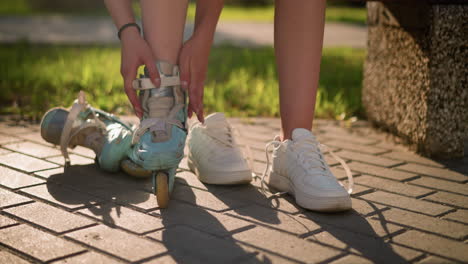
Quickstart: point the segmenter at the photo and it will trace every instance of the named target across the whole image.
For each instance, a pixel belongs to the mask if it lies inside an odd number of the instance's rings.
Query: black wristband
[[[118,31],[118,35],[117,33],[119,39],[121,39],[121,34],[123,30],[129,27],[133,27],[131,26],[137,27],[138,30],[141,35],[141,30],[140,26],[136,23],[126,23],[128,24],[124,24]]]

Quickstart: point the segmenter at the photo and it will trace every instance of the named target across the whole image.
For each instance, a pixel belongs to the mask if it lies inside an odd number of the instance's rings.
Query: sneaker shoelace
[[[234,133],[238,136],[240,135],[239,131],[228,123],[219,123],[221,124],[212,125],[209,129],[205,129],[206,134],[226,148],[231,150],[238,146],[236,139],[235,141]],[[250,148],[247,144],[245,145],[246,151],[246,159],[251,171],[253,171],[253,156]],[[253,176],[256,175],[252,172]]]
[[[315,139],[307,139],[303,141],[302,147],[298,152],[298,160],[304,168],[308,169],[317,168],[324,170],[321,175],[328,177],[333,175],[327,172],[327,166],[324,159],[323,155],[320,149],[324,149],[324,152],[329,152],[331,156],[341,164],[347,176],[348,180],[348,187],[347,191],[350,195],[353,190],[354,180],[350,169],[346,162],[338,156],[327,146],[323,144],[318,143]],[[277,138],[267,143],[265,149],[266,159],[267,165],[261,178],[261,188],[262,192],[266,197],[266,183],[265,178],[271,165],[270,158],[268,154],[269,150],[271,146],[278,147],[283,143]],[[284,194],[288,192],[276,192],[270,196],[279,196]],[[317,162],[313,162],[311,161],[319,161]]]

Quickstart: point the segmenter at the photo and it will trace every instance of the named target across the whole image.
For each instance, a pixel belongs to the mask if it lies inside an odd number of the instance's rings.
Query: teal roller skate
[[[169,200],[169,195],[174,186],[174,182],[175,174],[180,162],[184,156],[184,151],[185,141],[187,134],[187,115],[185,91],[180,86],[179,70],[177,66],[163,61],[156,62],[161,80],[161,84],[159,88],[155,88],[150,79],[145,77],[135,80],[133,83],[134,88],[138,90],[141,103],[144,111],[144,115],[138,128],[134,131],[132,141],[133,146],[129,154],[129,160],[122,161],[122,169],[133,176],[140,177],[151,175],[153,179],[153,190],[157,197],[158,205],[162,208],[167,207]]]
[[[73,148],[79,145],[93,150],[96,155],[96,160],[100,167],[106,171],[115,172],[119,170],[121,161],[126,158],[131,147],[132,137],[132,127],[111,114],[92,107],[86,102],[84,92],[80,92],[78,98],[69,110],[62,108],[54,108],[48,111],[43,117],[41,123],[41,136],[48,142],[56,145],[60,145],[61,151],[65,159],[65,166],[70,165],[70,160],[68,152],[68,148]]]

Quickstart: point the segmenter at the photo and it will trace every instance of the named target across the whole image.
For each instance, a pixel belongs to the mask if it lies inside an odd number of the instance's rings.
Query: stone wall
[[[402,2],[392,3],[368,2],[368,54],[364,68],[363,101],[369,121],[399,136],[421,153],[428,156],[443,158],[460,157],[464,155],[464,143],[467,138],[468,110],[468,88],[467,83],[468,69],[468,5],[434,5],[420,1],[408,3]]]

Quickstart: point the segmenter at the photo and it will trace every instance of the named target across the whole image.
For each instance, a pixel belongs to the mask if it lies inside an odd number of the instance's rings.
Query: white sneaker
[[[351,200],[350,195],[353,183],[351,172],[344,162],[330,151],[331,155],[341,162],[347,173],[351,190],[346,191],[331,172],[319,147],[326,147],[318,143],[312,132],[302,128],[296,128],[292,134],[292,140],[286,140],[281,142],[278,137],[267,145],[267,163],[269,163],[268,156],[268,147],[274,144],[273,159],[271,168],[268,172],[268,164],[264,176],[268,176],[264,180],[271,186],[281,191],[292,194],[295,198],[298,205],[309,210],[329,212],[342,211],[351,209]]]
[[[189,150],[188,159],[188,166],[198,177],[201,182],[209,184],[221,184],[225,185],[234,184],[249,183],[252,179],[252,174],[247,162],[244,157],[232,134],[232,128],[227,121],[223,113],[214,113],[206,117],[204,124],[197,122],[190,129],[188,137],[188,146]]]

